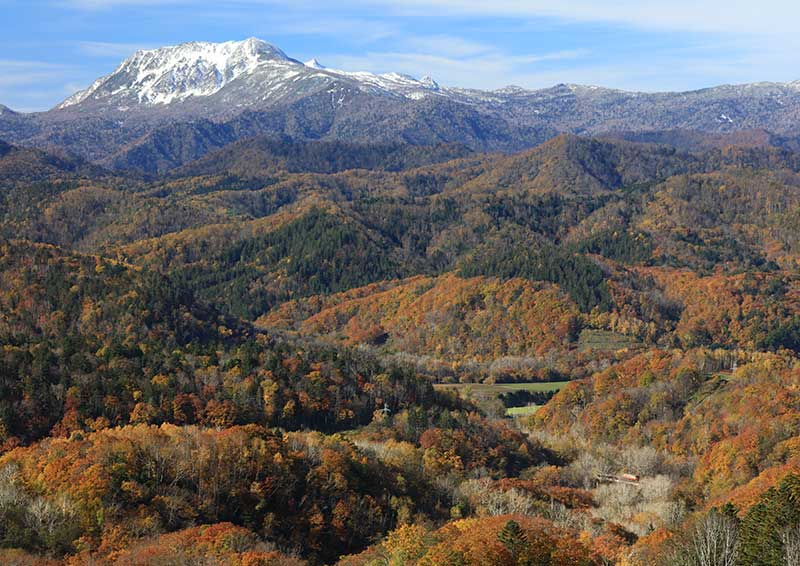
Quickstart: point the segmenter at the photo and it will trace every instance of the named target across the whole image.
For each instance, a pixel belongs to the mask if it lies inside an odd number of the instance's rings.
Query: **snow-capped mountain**
[[[115,120],[140,115],[178,118],[195,117],[214,119],[227,118],[246,110],[261,111],[316,96],[339,108],[345,106],[359,94],[412,102],[429,99],[467,105],[482,112],[500,112],[517,120],[522,116],[542,118],[548,116],[570,125],[572,131],[591,128],[596,120],[605,121],[593,105],[612,112],[616,120],[623,114],[632,114],[636,122],[647,123],[648,117],[642,111],[657,117],[658,107],[666,103],[668,115],[652,121],[654,127],[670,126],[669,121],[694,103],[702,107],[691,111],[670,127],[685,127],[698,119],[716,127],[740,127],[759,127],[759,121],[749,119],[741,105],[743,101],[758,99],[762,112],[764,106],[786,107],[800,94],[800,83],[758,83],[743,85],[728,85],[686,93],[632,93],[600,87],[570,84],[534,91],[515,86],[489,91],[443,87],[430,77],[419,79],[400,73],[379,74],[329,68],[315,58],[303,63],[290,57],[277,47],[260,39],[220,43],[194,42],[138,52],[121,64],[115,71],[64,101],[54,110],[116,116]],[[720,105],[708,114],[707,106]],[[576,106],[584,110],[575,115]]]
[[[171,168],[235,140],[258,135],[287,136],[302,140],[390,141],[417,144],[459,143],[480,151],[514,151],[531,147],[559,133],[598,134],[681,130],[721,134],[756,129],[787,136],[800,135],[800,81],[719,86],[695,91],[672,93],[629,92],[595,86],[563,84],[537,90],[511,86],[491,91],[442,86],[429,76],[419,79],[400,73],[379,74],[331,68],[315,59],[302,63],[265,41],[253,38],[244,41],[220,43],[196,42],[137,52],[114,70],[50,111],[31,114],[17,113],[0,106],[0,138],[18,145],[63,147],[92,162],[123,168],[133,166],[148,170]]]
[[[320,70],[324,70],[327,68],[319,62],[316,58],[312,58],[312,59],[304,63],[305,66],[313,69]]]
[[[223,102],[238,107],[265,107],[287,98],[293,98],[335,83],[369,93],[415,98],[440,91],[438,84],[429,77],[421,81],[407,75],[395,73],[379,74],[329,69],[314,59],[304,64],[289,57],[277,47],[259,39],[251,38],[244,41],[219,43],[194,42],[151,50],[139,51],[125,61],[112,73],[99,79],[88,88],[73,95],[56,107],[61,110],[83,105],[90,107],[127,112],[141,107],[165,105],[203,99],[219,98]]]
[[[292,67],[295,62],[290,59],[279,49],[265,42],[253,38],[240,42],[211,43],[194,42],[152,50],[141,50],[125,61],[110,75],[100,78],[88,88],[68,98],[58,108],[73,106],[88,100],[123,99],[135,98],[137,102],[145,104],[166,104],[195,96],[211,96],[241,76],[253,73],[258,67],[268,66],[276,72]]]

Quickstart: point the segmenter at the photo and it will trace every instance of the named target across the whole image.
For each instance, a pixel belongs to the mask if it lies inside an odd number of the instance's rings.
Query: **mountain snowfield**
[[[90,99],[99,100],[120,95],[136,97],[141,104],[166,104],[193,96],[210,96],[241,76],[252,73],[261,66],[270,65],[277,73],[291,61],[281,50],[265,42],[252,38],[245,41],[219,43],[193,42],[152,50],[141,50],[125,61],[111,74],[100,78],[87,89],[79,92],[65,100],[58,108],[64,108],[75,105]]]
[[[517,151],[532,147],[561,133],[584,135],[642,134],[680,130],[700,133],[725,134],[755,130],[788,138],[800,137],[800,82],[727,85],[686,92],[670,93],[631,92],[596,86],[561,84],[535,91],[514,85],[490,91],[439,85],[434,79],[389,72],[381,74],[329,68],[315,58],[302,63],[266,41],[252,38],[221,43],[195,42],[137,52],[111,72],[51,110],[37,113],[17,113],[0,105],[0,140],[21,146],[62,148],[91,162],[115,169],[135,168],[154,173],[170,170],[234,141],[255,136],[283,136],[298,140],[342,140],[361,143],[388,142],[418,145],[459,144],[476,151]],[[655,136],[662,140],[677,140],[675,135]]]
[[[632,93],[595,86],[569,84],[536,91],[514,86],[488,91],[459,88],[443,88],[431,77],[418,78],[395,72],[380,74],[332,69],[325,66],[315,58],[303,63],[288,56],[279,48],[255,37],[242,41],[231,41],[222,43],[192,42],[150,50],[139,51],[123,62],[114,72],[97,80],[88,88],[69,97],[55,109],[62,110],[81,105],[124,112],[143,106],[158,106],[212,97],[230,90],[232,96],[222,96],[223,100],[237,108],[267,107],[287,99],[293,99],[327,87],[332,95],[341,90],[353,89],[365,93],[391,96],[414,100],[435,96],[467,104],[503,104],[524,98],[531,102],[562,98],[564,89],[578,97],[626,96],[659,96],[646,93]],[[714,91],[771,98],[781,104],[781,94],[800,91],[800,80],[786,84],[765,82],[743,85],[726,85],[693,93],[674,93],[683,95]],[[730,115],[737,112],[729,112],[717,117],[723,122],[734,123]]]
[[[302,63],[287,56],[281,49],[260,39],[250,38],[246,40],[220,43],[193,42],[151,50],[140,50],[120,65],[114,72],[95,81],[90,87],[71,96],[55,108],[64,109],[85,103],[116,105],[118,111],[128,111],[135,105],[164,105],[200,97],[211,97],[227,87],[246,84],[249,91],[248,99],[254,103],[268,103],[282,98],[304,83],[332,83],[340,80],[363,91],[418,99],[427,94],[440,93],[439,85],[429,77],[419,80],[407,75],[396,73],[377,74],[329,69],[314,59],[306,63]]]

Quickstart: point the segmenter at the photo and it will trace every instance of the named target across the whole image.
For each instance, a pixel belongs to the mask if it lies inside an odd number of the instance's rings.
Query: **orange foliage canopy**
[[[117,566],[144,566],[163,563],[188,563],[213,560],[218,564],[234,566],[304,566],[306,561],[284,555],[276,551],[267,549],[265,544],[258,544],[256,535],[247,529],[228,523],[217,524],[195,527],[149,539],[136,544],[112,557]],[[77,557],[78,562],[86,557]]]
[[[557,527],[545,519],[511,515],[456,520],[435,531],[429,531],[418,525],[403,525],[390,534],[382,544],[359,555],[344,558],[338,566],[366,566],[377,556],[382,556],[391,564],[414,566],[439,566],[447,564],[462,564],[466,566],[501,566],[535,564],[547,564],[551,566],[587,566],[605,564],[604,559],[590,541],[583,540],[577,532]]]
[[[377,284],[327,297],[289,302],[258,320],[258,324],[265,327],[294,328],[304,334],[343,337],[348,344],[369,343],[387,339],[392,348],[417,355],[431,355],[450,361],[463,361],[469,359],[484,361],[504,356],[535,356],[563,346],[579,312],[574,303],[554,285],[518,279],[504,281],[486,277],[461,278],[451,273],[436,278],[416,277],[392,284]]]

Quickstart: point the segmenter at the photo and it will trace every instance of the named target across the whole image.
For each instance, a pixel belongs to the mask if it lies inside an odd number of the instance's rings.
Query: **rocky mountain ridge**
[[[253,38],[241,42],[211,43],[195,42],[136,53],[111,73],[48,112],[20,114],[0,106],[0,138],[21,146],[64,148],[92,162],[115,168],[158,172],[179,166],[231,142],[256,135],[280,135],[302,140],[336,140],[423,145],[458,142],[476,151],[517,151],[534,146],[561,133],[592,135],[678,130],[717,134],[762,130],[778,135],[796,135],[800,130],[800,83],[759,83],[723,86],[682,93],[627,92],[603,87],[563,84],[534,91],[515,86],[489,91],[442,86],[430,77],[420,79],[397,73],[378,74],[330,69],[315,59],[303,64],[272,44]]]

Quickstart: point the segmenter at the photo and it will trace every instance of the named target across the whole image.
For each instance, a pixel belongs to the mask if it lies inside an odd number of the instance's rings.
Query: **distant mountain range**
[[[344,140],[354,142],[402,142],[417,145],[460,143],[476,151],[513,151],[531,147],[558,134],[644,134],[655,131],[678,130],[718,134],[758,130],[789,138],[800,132],[800,83],[762,83],[718,87],[683,93],[651,93],[627,92],[599,87],[564,84],[541,90],[528,90],[512,86],[493,91],[443,87],[429,77],[420,80],[397,73],[377,74],[329,69],[315,59],[306,63],[292,59],[276,46],[254,38],[239,42],[213,43],[194,42],[135,53],[112,72],[45,113],[20,114],[0,105],[0,139],[24,146],[63,148],[91,162],[117,169],[137,169],[150,173],[169,170],[237,140],[258,135],[286,135],[298,140]]]

